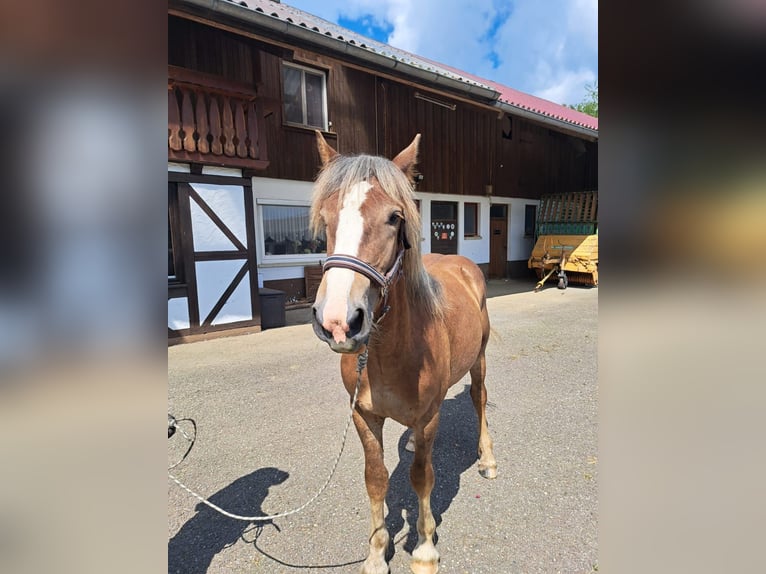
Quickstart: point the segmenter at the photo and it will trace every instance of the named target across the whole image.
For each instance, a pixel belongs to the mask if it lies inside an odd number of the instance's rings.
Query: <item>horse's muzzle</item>
[[[356,308],[350,311],[347,321],[348,330],[343,331],[344,339],[339,341],[334,332],[325,328],[321,307],[316,304],[312,309],[312,325],[315,333],[319,339],[327,343],[333,351],[341,353],[354,353],[363,345],[367,343],[369,336],[371,319],[365,309],[361,308]],[[341,329],[337,325],[335,329]]]

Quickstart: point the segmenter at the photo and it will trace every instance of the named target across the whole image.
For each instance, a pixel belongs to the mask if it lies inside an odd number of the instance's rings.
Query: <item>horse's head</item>
[[[314,332],[336,352],[351,353],[367,342],[373,322],[373,314],[388,284],[397,274],[405,247],[409,247],[409,240],[419,242],[419,217],[410,193],[420,135],[392,161],[374,156],[340,156],[317,131],[318,149],[324,165],[315,185],[311,218],[314,231],[326,231],[328,257],[313,309]]]

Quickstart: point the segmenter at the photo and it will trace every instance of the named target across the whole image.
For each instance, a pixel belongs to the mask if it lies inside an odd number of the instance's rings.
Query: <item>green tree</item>
[[[596,80],[593,85],[586,85],[585,88],[587,92],[587,96],[583,100],[583,101],[575,105],[566,106],[597,118],[598,116],[598,80]]]

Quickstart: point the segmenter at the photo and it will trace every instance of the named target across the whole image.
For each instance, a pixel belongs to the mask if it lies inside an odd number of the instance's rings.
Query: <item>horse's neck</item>
[[[413,335],[413,323],[417,318],[417,311],[410,299],[404,277],[400,277],[390,288],[387,305],[389,309],[378,325],[377,345],[372,347],[379,347],[380,352],[397,348],[408,348]]]

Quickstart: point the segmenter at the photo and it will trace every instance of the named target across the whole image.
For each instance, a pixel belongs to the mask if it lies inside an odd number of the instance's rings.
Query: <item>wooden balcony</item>
[[[263,109],[254,87],[225,80],[221,78],[169,65],[168,84],[168,160],[263,170],[268,166]]]

